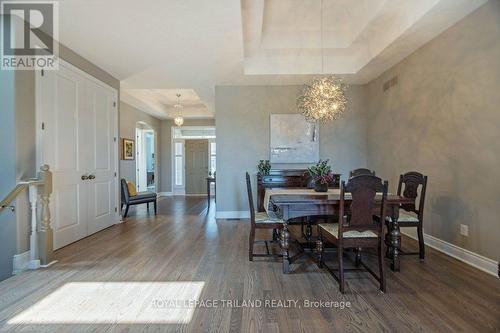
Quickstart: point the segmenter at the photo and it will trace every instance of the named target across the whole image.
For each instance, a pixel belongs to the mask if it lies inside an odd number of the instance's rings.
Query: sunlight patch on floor
[[[189,305],[199,299],[205,282],[72,282],[65,284],[7,322],[9,324],[82,324],[86,323],[103,324],[116,323],[120,324],[153,323],[170,323],[174,324],[189,323],[196,307]]]

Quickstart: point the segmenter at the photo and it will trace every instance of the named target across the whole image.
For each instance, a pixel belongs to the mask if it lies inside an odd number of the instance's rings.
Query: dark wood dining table
[[[287,189],[266,189],[266,209],[274,209],[279,211],[285,222],[280,239],[283,257],[283,273],[289,273],[289,267],[290,263],[289,252],[290,235],[288,227],[292,219],[303,217],[331,215],[335,215],[339,213],[340,189],[330,189],[325,193],[314,192],[314,190],[286,188]],[[399,215],[399,211],[401,204],[413,203],[415,200],[392,194],[388,194],[387,201],[387,216],[391,217],[393,222],[389,224],[385,239],[385,243],[387,248],[386,255],[391,261],[390,267],[394,271],[400,271],[400,253],[401,235],[398,221]],[[346,202],[349,202],[348,194],[346,193]]]

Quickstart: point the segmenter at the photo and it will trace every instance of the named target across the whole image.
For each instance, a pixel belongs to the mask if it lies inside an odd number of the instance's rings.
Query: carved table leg
[[[392,260],[391,265],[391,269],[394,271],[400,271],[400,263],[399,252],[401,240],[401,235],[399,226],[398,222],[398,218],[397,214],[393,214],[392,219],[390,235],[390,240],[391,244],[390,251],[389,255]]]
[[[324,249],[322,240],[321,236],[319,236],[316,242],[316,247],[318,258],[318,267],[322,268],[323,264],[323,249]]]
[[[283,259],[283,273],[288,275],[289,271],[289,253],[288,249],[289,245],[289,235],[288,226],[286,222],[285,222],[282,230],[281,237],[281,243]]]

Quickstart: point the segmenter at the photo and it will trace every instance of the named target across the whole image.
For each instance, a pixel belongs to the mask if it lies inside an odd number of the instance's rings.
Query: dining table
[[[269,188],[265,190],[264,203],[264,207],[267,213],[272,211],[276,212],[284,219],[284,226],[281,232],[280,242],[283,259],[283,273],[289,273],[290,261],[289,253],[290,235],[288,226],[301,217],[328,216],[338,215],[339,211],[340,195],[340,189],[336,188],[328,189],[328,192],[315,192],[314,189],[298,188]],[[390,266],[393,271],[400,271],[400,253],[401,235],[398,222],[399,214],[399,210],[402,204],[409,204],[414,203],[414,199],[392,194],[387,194],[387,216],[391,217],[392,221],[387,229],[385,238],[386,250],[386,256],[390,261]],[[347,205],[351,199],[350,193],[345,193],[345,201]],[[382,194],[377,192],[375,200],[381,200]]]

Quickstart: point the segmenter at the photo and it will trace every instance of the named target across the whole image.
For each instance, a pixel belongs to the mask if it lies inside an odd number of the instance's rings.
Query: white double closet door
[[[54,249],[60,248],[114,224],[119,220],[118,209],[117,156],[117,91],[67,63],[61,62],[58,70],[37,73],[37,114],[38,138],[37,153],[39,161],[43,164],[48,164],[53,174],[53,190],[50,205],[54,235]]]

